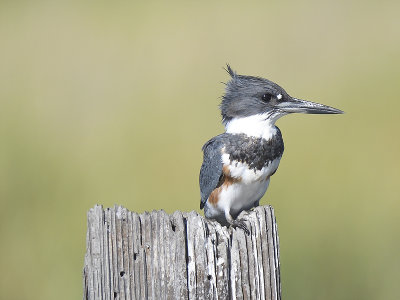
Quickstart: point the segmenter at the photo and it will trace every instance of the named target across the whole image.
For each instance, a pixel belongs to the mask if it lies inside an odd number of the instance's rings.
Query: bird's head
[[[292,113],[325,114],[340,114],[344,111],[321,104],[292,97],[281,87],[275,83],[266,79],[258,77],[239,75],[234,72],[228,64],[227,71],[232,78],[226,85],[226,91],[220,106],[223,122],[226,124],[235,119],[257,116],[269,121],[272,125],[278,119],[283,116]]]

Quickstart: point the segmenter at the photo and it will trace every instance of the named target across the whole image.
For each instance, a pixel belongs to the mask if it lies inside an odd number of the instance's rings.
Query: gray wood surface
[[[169,216],[163,210],[137,214],[119,206],[105,209],[101,206],[96,206],[88,212],[87,246],[84,269],[84,299],[266,299],[276,300],[281,299],[279,259],[279,238],[273,208],[269,206],[260,206],[249,212],[242,213],[239,217],[244,218],[251,232],[248,236],[242,230],[223,227],[218,223],[206,219],[195,212],[183,213],[178,211]]]

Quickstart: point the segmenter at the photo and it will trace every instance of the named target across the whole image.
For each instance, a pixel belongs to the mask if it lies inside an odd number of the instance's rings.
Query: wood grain
[[[269,206],[260,206],[249,212],[244,212],[238,217],[244,219],[250,231],[250,235],[246,235],[242,230],[223,227],[218,223],[206,219],[195,212],[183,213],[178,211],[170,215],[161,210],[139,214],[130,211],[120,206],[105,209],[98,205],[88,211],[87,248],[83,273],[84,289],[84,299],[239,299],[260,299],[277,300],[281,299],[279,256],[279,238],[273,208]]]

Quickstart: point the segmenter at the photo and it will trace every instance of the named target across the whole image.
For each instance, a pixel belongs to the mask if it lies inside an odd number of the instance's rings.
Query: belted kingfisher
[[[220,105],[222,119],[226,132],[210,139],[202,148],[204,156],[199,178],[201,198],[200,208],[204,210],[205,217],[216,220],[223,225],[230,225],[241,228],[248,234],[249,230],[243,221],[235,218],[244,210],[248,210],[259,205],[260,200],[267,190],[272,175],[276,172],[284,150],[284,144],[280,130],[274,123],[282,116],[292,113],[325,114],[342,114],[341,110],[321,104],[303,100],[292,97],[281,87],[275,83],[263,78],[243,75],[239,75],[227,65],[227,71],[232,79],[226,84],[226,90]]]

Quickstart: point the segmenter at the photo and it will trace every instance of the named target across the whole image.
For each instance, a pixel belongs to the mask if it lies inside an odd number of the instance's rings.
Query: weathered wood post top
[[[149,213],[137,214],[119,206],[105,209],[98,205],[88,211],[87,248],[84,266],[84,299],[267,299],[276,300],[281,299],[279,257],[279,240],[273,208],[269,206],[261,206],[239,216],[244,218],[251,232],[248,236],[240,229],[222,227],[219,223],[205,219],[195,212],[183,213],[178,211],[170,215],[161,210]]]

